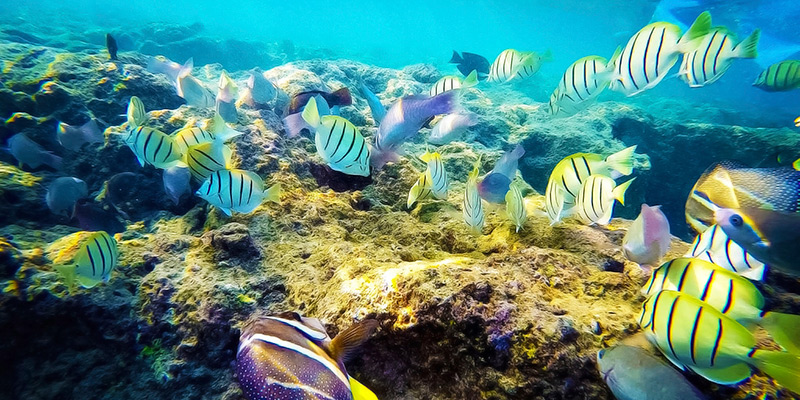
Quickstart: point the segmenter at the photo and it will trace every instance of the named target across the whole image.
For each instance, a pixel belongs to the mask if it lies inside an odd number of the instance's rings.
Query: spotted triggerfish
[[[237,375],[241,388],[247,400],[268,400],[277,399],[292,400],[315,399],[344,400],[377,400],[376,396],[367,388],[348,375],[343,362],[352,356],[353,351],[367,340],[377,326],[377,321],[368,319],[349,327],[331,340],[319,319],[302,317],[295,312],[286,312],[272,316],[252,318],[243,328],[237,353]]]

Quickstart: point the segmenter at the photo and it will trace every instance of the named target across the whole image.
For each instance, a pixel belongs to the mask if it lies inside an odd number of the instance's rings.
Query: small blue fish
[[[291,400],[314,399],[345,400],[377,400],[376,396],[368,389],[347,374],[343,361],[371,335],[377,325],[376,320],[365,320],[341,332],[332,340],[318,319],[306,318],[292,312],[286,312],[273,316],[263,317],[252,320],[243,327],[237,354],[237,375],[241,388],[247,400],[267,400],[282,399]]]
[[[390,107],[380,124],[375,141],[374,151],[371,160],[372,166],[377,170],[388,162],[397,160],[397,149],[404,142],[414,136],[425,123],[437,115],[451,113],[457,105],[457,95],[453,90],[433,97],[421,95],[407,96],[400,99]]]
[[[502,157],[498,160],[491,172],[485,176],[483,180],[478,185],[478,190],[482,198],[492,203],[500,204],[504,204],[506,194],[513,179],[515,178],[518,167],[518,160],[523,156],[525,152],[521,145],[517,145],[514,150],[504,153]]]
[[[77,151],[86,143],[103,143],[105,139],[103,133],[99,128],[95,120],[93,119],[78,127],[72,126],[62,122],[58,122],[57,139],[61,145],[70,150]]]
[[[61,177],[54,180],[48,187],[46,195],[46,202],[49,208],[54,214],[66,216],[72,218],[75,212],[75,205],[78,200],[88,196],[88,191],[86,183],[78,178],[70,177]]]
[[[191,174],[189,168],[178,165],[165,169],[163,172],[162,178],[165,191],[173,202],[177,205],[184,194],[190,192],[190,186]]]

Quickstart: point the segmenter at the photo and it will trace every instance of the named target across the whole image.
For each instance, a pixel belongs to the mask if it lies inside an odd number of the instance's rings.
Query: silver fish
[[[37,168],[43,164],[47,165],[57,170],[61,169],[62,163],[62,158],[45,150],[37,143],[32,140],[22,133],[19,133],[8,139],[9,152],[16,158],[20,165],[27,165],[32,168]]]
[[[74,215],[76,202],[80,199],[88,196],[88,191],[86,183],[78,178],[70,177],[61,177],[54,180],[48,187],[45,198],[48,207],[54,214],[66,216],[72,218]]]

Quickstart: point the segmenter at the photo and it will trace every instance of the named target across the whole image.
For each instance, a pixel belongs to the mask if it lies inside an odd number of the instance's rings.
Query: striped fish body
[[[506,211],[511,221],[515,224],[517,233],[521,229],[527,219],[527,215],[524,202],[524,199],[518,185],[512,184],[509,191],[507,192],[505,197],[506,205]]]
[[[679,76],[692,87],[701,87],[717,81],[728,69],[735,58],[756,58],[756,46],[760,34],[758,30],[739,44],[736,40],[735,35],[724,28],[716,27],[708,34],[704,36],[695,50],[684,54]]]
[[[695,258],[713,263],[727,270],[732,271],[749,279],[758,280],[763,280],[767,265],[759,261],[728,237],[720,227],[715,224],[709,227],[706,231],[696,237],[689,250],[684,257],[690,257]]]
[[[426,199],[430,197],[432,193],[430,172],[425,170],[411,188],[408,195],[407,202],[407,208],[411,208],[416,202]]]
[[[723,314],[710,305],[689,295],[669,290],[664,290],[652,296],[644,303],[639,318],[639,324],[650,339],[671,362],[681,368],[687,367],[710,381],[725,384],[737,383],[749,377],[751,372],[748,362],[752,362],[748,355],[757,342],[752,334],[741,324]]]
[[[332,169],[349,175],[366,176],[370,175],[369,165],[370,149],[364,138],[355,126],[348,120],[339,116],[327,115],[320,118],[320,125],[316,128],[315,139],[317,152]]]
[[[215,140],[215,136],[211,130],[195,126],[188,126],[176,132],[173,136],[175,142],[184,152],[190,148],[190,147],[205,143],[210,143]]]
[[[447,91],[471,87],[478,84],[477,72],[473,70],[471,73],[462,80],[460,77],[451,75],[440,78],[430,89],[429,94],[432,97]]]
[[[575,199],[579,192],[584,181],[591,175],[600,175],[611,176],[611,171],[600,155],[588,153],[578,153],[567,157],[560,161],[553,170],[549,179],[548,184],[554,191],[557,187],[563,191],[563,200],[565,205],[564,209],[571,208],[575,203]]]
[[[125,142],[133,152],[141,165],[150,164],[157,168],[164,169],[180,164],[182,159],[183,154],[181,150],[175,143],[173,138],[156,129],[141,126],[137,128],[129,130],[125,139]]]
[[[624,194],[630,184],[635,178],[617,186],[612,178],[600,175],[590,175],[583,183],[580,191],[576,199],[576,203],[573,212],[582,223],[589,225],[597,224],[602,225],[607,225],[611,219],[615,200],[624,205]]]
[[[280,194],[280,186],[276,185],[265,191],[262,179],[251,171],[234,169],[217,171],[209,175],[195,194],[230,216],[233,211],[241,213],[250,213],[265,200],[277,202]]]
[[[766,70],[762,71],[756,80],[752,85],[769,92],[786,91],[800,88],[800,60],[786,60],[769,66]]]
[[[607,69],[607,60],[599,56],[587,56],[576,61],[568,67],[557,87],[552,94],[550,100],[550,111],[552,115],[572,115],[585,108],[593,102],[596,98],[609,84],[611,75]]]
[[[681,38],[681,29],[676,25],[664,22],[656,22],[646,26],[636,33],[628,42],[616,60],[612,60],[614,71],[611,78],[610,88],[630,96],[640,93],[655,86],[668,75],[669,71],[677,61],[681,53],[678,43]]]
[[[427,163],[427,172],[430,183],[430,190],[434,197],[441,200],[446,199],[449,186],[449,181],[448,176],[441,158],[441,156],[438,152],[430,153],[427,152],[419,157],[423,161]]]
[[[480,195],[479,194],[477,182],[477,177],[470,177],[466,183],[464,198],[462,204],[462,213],[465,221],[470,228],[476,233],[480,233],[483,228],[485,220],[485,216]]]
[[[344,366],[331,357],[325,350],[331,340],[323,328],[310,326],[304,317],[295,319],[287,315],[282,317],[267,317],[243,329],[237,354],[237,374],[242,390],[247,400],[295,399],[322,399],[351,400],[352,395],[348,376]]]
[[[511,81],[517,79],[524,79],[536,73],[540,67],[541,61],[539,56],[533,52],[521,52],[514,49],[507,49],[500,53],[491,65],[488,80],[490,82],[498,82],[502,83]]]
[[[547,214],[551,224],[552,225],[560,221],[563,215],[565,203],[564,188],[553,180],[551,175],[551,179],[548,182],[545,194],[545,206]]]
[[[187,150],[184,156],[184,162],[188,167],[191,174],[197,181],[202,182],[214,172],[232,168],[231,162],[232,152],[229,147],[223,144],[213,143],[208,142],[191,146]]]
[[[86,237],[81,237],[85,232],[80,232],[73,235],[80,235],[80,245],[70,264],[56,266],[56,270],[64,276],[68,286],[72,286],[72,282],[77,281],[82,287],[89,288],[96,286],[99,282],[107,282],[119,259],[118,250],[116,240],[105,231],[90,232]]]
[[[754,284],[747,279],[733,272],[706,261],[690,258],[678,258],[663,264],[655,271],[642,289],[643,294],[650,296],[662,290],[674,290],[695,297],[707,303],[725,315],[742,323],[759,320],[761,316],[761,310],[764,306],[764,298]]]
[[[126,115],[129,128],[135,128],[140,126],[147,120],[147,116],[143,102],[136,96],[132,96],[129,102]]]

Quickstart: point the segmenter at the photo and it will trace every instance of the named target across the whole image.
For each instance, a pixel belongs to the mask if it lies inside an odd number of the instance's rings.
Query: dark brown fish
[[[110,60],[117,60],[117,54],[118,48],[117,43],[115,39],[112,35],[108,34],[106,34],[106,45]]]
[[[312,97],[319,95],[327,102],[329,107],[340,106],[347,106],[352,104],[352,98],[349,89],[344,87],[333,92],[317,91],[309,91],[298,93],[292,97],[289,107],[288,114],[299,113]]]

